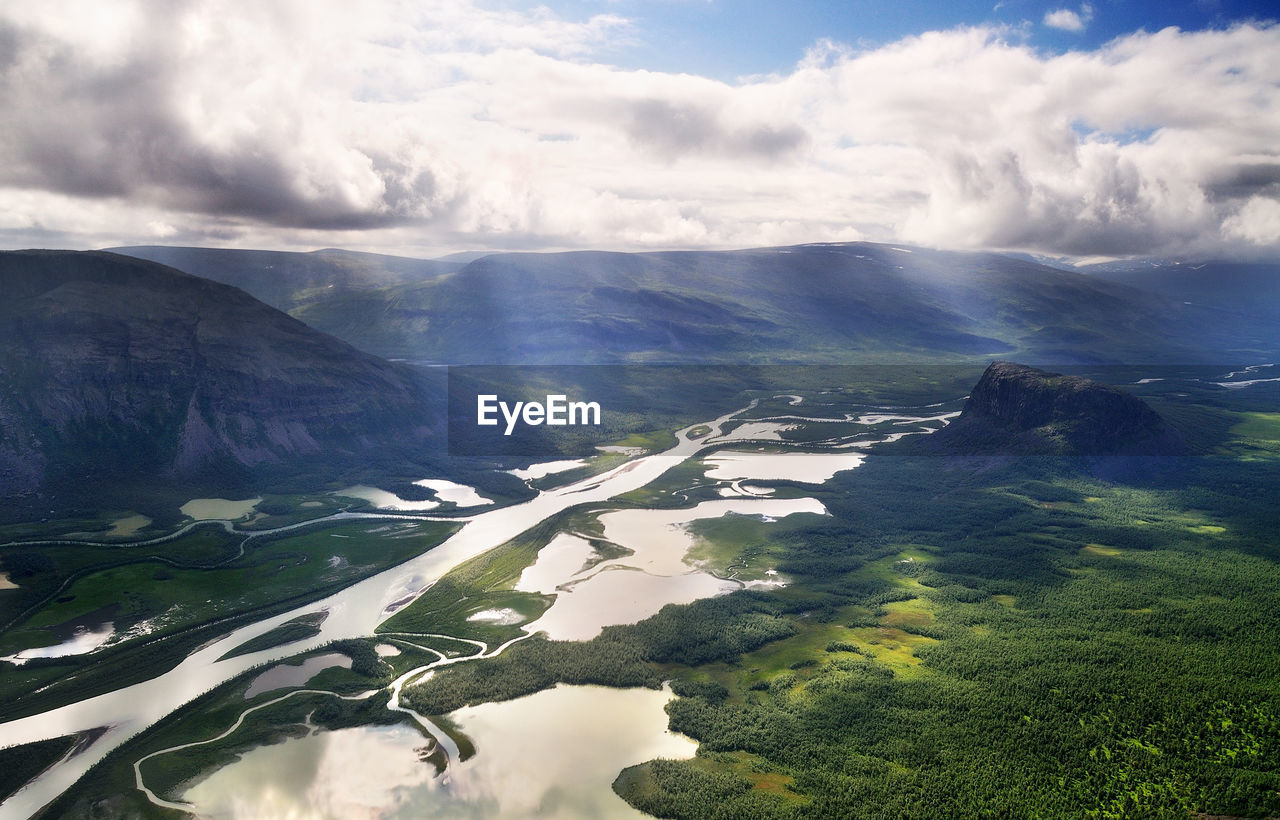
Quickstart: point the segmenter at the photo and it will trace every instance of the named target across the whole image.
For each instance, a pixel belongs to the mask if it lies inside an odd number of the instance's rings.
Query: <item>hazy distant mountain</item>
[[[1207,324],[1200,310],[1092,277],[998,255],[903,249],[868,242],[720,252],[501,254],[475,260],[453,275],[422,283],[391,286],[361,299],[316,300],[294,312],[305,322],[342,336],[344,327],[378,328],[363,338],[368,349],[383,354],[446,362],[703,361],[869,361],[948,360],[1017,354],[1041,362],[1197,360],[1206,350],[1243,344],[1220,326]]]
[[[496,254],[473,260],[450,275],[440,275],[442,263],[404,264],[382,277],[349,277],[333,288],[322,287],[333,266],[325,254],[268,254],[214,250],[126,249],[131,253],[161,257],[193,273],[242,283],[247,290],[318,328],[382,355],[446,362],[721,361],[821,360],[838,362],[995,356],[1017,351],[1043,361],[1149,360],[1165,354],[1185,359],[1186,338],[1168,327],[1184,307],[1074,273],[994,254],[965,254],[852,243],[722,252]]]
[[[1271,326],[1271,334],[1274,339],[1280,327],[1280,263],[1247,263],[1212,261],[1191,263],[1163,260],[1138,260],[1081,267],[1081,271],[1100,279],[1127,285],[1174,300],[1245,317],[1264,320]]]
[[[1278,346],[1274,334],[1245,322],[1223,323],[1219,310],[1077,272],[998,254],[945,252],[868,243],[846,243],[718,252],[608,253],[596,252],[492,254],[461,264],[325,252],[293,254],[203,249],[127,249],[167,260],[192,273],[240,283],[246,290],[309,324],[377,355],[443,363],[555,363],[636,361],[757,362],[798,361],[847,362],[946,361],[1004,356],[1045,363],[1224,361]]]
[[[26,491],[48,479],[101,479],[117,473],[191,475],[217,468],[266,466],[294,456],[354,457],[389,442],[405,447],[430,435],[423,393],[414,372],[379,360],[259,302],[242,291],[154,263],[103,252],[16,251],[0,253],[0,422],[0,492]]]

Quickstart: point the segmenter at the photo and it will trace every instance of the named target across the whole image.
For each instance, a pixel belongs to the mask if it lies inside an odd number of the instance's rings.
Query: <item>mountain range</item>
[[[422,363],[863,363],[974,362],[1014,358],[1039,364],[1250,362],[1275,354],[1275,278],[1260,267],[1237,271],[1226,296],[1182,269],[1164,278],[1146,271],[1110,268],[1081,273],[994,254],[948,252],[861,242],[734,251],[514,253],[436,261],[327,250],[307,254],[191,248],[127,248],[121,252],[14,251],[0,253],[0,283],[7,297],[0,307],[0,494],[23,493],[52,482],[88,482],[120,475],[187,477],[264,468],[306,457],[353,464],[379,450],[407,453],[443,440],[443,405],[437,372],[382,358]]]
[[[1280,266],[1274,263],[1215,261],[1190,262],[1161,260],[1138,260],[1083,266],[1081,271],[1096,278],[1132,287],[1189,305],[1194,305],[1218,314],[1222,321],[1245,321],[1274,338],[1280,330]]]
[[[346,276],[332,287],[316,287],[335,263],[333,253],[263,255],[205,249],[129,248],[120,250],[233,284],[314,327],[378,355],[433,363],[766,362],[881,363],[1014,357],[1049,364],[1221,361],[1277,348],[1275,332],[1249,322],[1223,322],[1223,311],[1096,274],[1069,271],[999,254],[951,252],[868,243],[840,243],[733,251],[502,253],[460,262],[440,261],[417,269],[400,258],[355,255],[365,273]]]

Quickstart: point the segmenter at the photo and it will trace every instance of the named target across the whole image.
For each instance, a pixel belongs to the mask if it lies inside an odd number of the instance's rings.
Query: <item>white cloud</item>
[[[1072,10],[1066,9],[1060,9],[1045,14],[1043,21],[1044,25],[1066,31],[1075,32],[1084,31],[1085,25],[1079,14]]]
[[[121,3],[104,35],[91,3],[8,4],[0,18],[0,93],[0,243],[95,246],[152,241],[278,247],[344,246],[420,254],[463,247],[596,247],[735,246],[862,238],[1075,255],[1280,250],[1275,221],[1280,195],[1280,64],[1280,27],[1242,26],[1226,31],[1137,33],[1094,51],[1048,56],[985,27],[928,33],[867,51],[821,42],[790,73],[726,83],[695,76],[620,69],[599,61],[610,45],[635,33],[614,14],[569,22],[546,12],[491,11],[470,2],[280,2],[256,6],[213,0],[166,3],[169,15],[148,14],[145,3]]]
[[[1093,10],[1091,5],[1087,3],[1081,6],[1079,12],[1068,9],[1060,9],[1048,12],[1044,15],[1043,24],[1049,27],[1071,32],[1083,32],[1093,17]]]
[[[1223,229],[1227,237],[1240,239],[1251,244],[1275,246],[1280,243],[1280,203],[1276,199],[1256,196],[1249,199],[1243,207],[1224,222]]]

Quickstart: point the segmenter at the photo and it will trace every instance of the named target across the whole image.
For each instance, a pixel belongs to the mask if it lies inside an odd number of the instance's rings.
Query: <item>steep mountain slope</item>
[[[185,274],[158,264],[103,252],[16,251],[0,253],[0,287],[7,297],[0,305],[0,493],[29,490],[48,480],[156,473],[184,476],[229,466],[252,468],[300,455],[345,459],[388,443],[409,447],[430,435],[425,393],[412,372],[377,359],[261,303],[238,289]]]
[[[811,361],[836,362],[948,361],[1005,355],[1043,362],[1071,363],[1223,360],[1222,351],[1259,347],[1250,327],[1224,326],[1212,311],[1077,273],[996,254],[946,252],[864,243],[846,243],[718,252],[607,253],[601,252],[495,254],[474,260],[449,275],[421,272],[420,278],[382,284],[373,280],[348,280],[344,285],[279,295],[261,270],[253,276],[235,274],[250,292],[314,326],[379,355],[447,363],[658,361],[741,362]],[[230,252],[208,250],[186,271],[227,279],[241,259]],[[323,255],[293,254],[295,264],[318,264]],[[319,272],[297,277],[322,283]]]

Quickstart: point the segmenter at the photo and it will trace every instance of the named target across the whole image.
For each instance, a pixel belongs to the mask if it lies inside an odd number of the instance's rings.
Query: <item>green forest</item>
[[[1204,410],[1202,438],[1218,438],[1212,455],[1152,459],[1117,478],[1099,478],[1115,465],[1059,458],[880,457],[811,491],[831,512],[821,523],[766,530],[768,543],[740,543],[742,552],[768,552],[793,584],[777,591],[751,591],[666,609],[637,625],[610,627],[586,644],[529,639],[495,659],[454,666],[407,693],[415,707],[432,713],[533,692],[557,682],[655,686],[673,680],[670,727],[701,742],[693,761],[653,761],[622,772],[614,788],[635,807],[662,818],[797,817],[1271,817],[1280,814],[1280,513],[1280,471],[1270,452],[1272,431],[1250,414],[1244,426],[1224,424],[1222,411]]]

